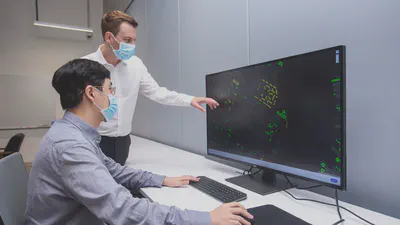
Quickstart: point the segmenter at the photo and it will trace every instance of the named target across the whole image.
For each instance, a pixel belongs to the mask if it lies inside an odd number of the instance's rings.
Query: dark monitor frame
[[[341,66],[340,87],[341,91],[340,95],[341,97],[340,101],[342,110],[341,111],[342,124],[341,129],[341,137],[342,149],[341,153],[342,167],[340,178],[341,181],[340,186],[306,177],[301,176],[280,171],[269,168],[264,167],[262,169],[270,170],[274,173],[285,175],[316,183],[333,188],[344,191],[347,189],[347,165],[346,153],[347,149],[346,144],[346,46],[341,45],[331,47],[290,56],[289,57],[281,58],[237,68],[226,70],[219,72],[208,74],[205,77],[206,96],[209,96],[207,92],[207,77],[216,76],[223,73],[227,72],[231,72],[240,69],[247,68],[264,64],[270,63],[274,63],[278,61],[283,61],[292,58],[297,57],[301,57],[316,53],[323,51],[328,51],[338,49],[340,49]],[[207,154],[213,156],[224,159],[228,159],[236,162],[247,163],[244,161],[238,160],[228,157],[224,157],[217,154],[210,153],[209,149],[209,134],[207,128]],[[208,114],[211,110],[207,107],[207,122],[208,120]],[[261,165],[256,165],[254,166],[262,167]]]

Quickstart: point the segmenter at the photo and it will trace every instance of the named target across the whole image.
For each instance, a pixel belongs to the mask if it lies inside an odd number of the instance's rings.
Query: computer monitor
[[[264,195],[285,188],[286,182],[277,182],[275,178],[276,173],[293,176],[309,180],[342,190],[346,190],[346,175],[345,108],[345,46],[338,46],[257,64],[206,75],[206,97],[214,98],[220,105],[216,110],[207,109],[207,154],[254,165],[264,170],[256,176],[245,175],[227,179],[226,180]]]

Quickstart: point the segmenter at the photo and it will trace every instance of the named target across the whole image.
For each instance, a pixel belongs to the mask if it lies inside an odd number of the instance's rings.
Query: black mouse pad
[[[283,210],[272,205],[265,205],[257,207],[248,209],[248,212],[254,216],[254,220],[251,225],[312,225],[302,220]]]

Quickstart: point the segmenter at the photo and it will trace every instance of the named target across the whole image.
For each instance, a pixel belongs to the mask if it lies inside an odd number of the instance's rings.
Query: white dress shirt
[[[83,57],[98,62],[107,68],[111,73],[111,80],[116,89],[116,96],[118,104],[118,110],[115,116],[110,121],[101,123],[98,129],[99,133],[103,136],[116,137],[121,136],[125,136],[131,133],[132,121],[139,92],[150,99],[159,103],[167,105],[180,106],[190,106],[193,96],[188,95],[175,92],[159,86],[158,84],[148,72],[146,67],[143,63],[141,59],[134,55],[129,60],[121,61],[115,67],[107,62],[103,56],[100,46],[96,52]]]

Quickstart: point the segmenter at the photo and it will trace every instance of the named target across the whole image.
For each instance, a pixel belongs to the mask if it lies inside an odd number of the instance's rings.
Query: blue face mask
[[[119,49],[117,50],[114,49],[111,44],[109,44],[111,48],[112,48],[115,55],[118,59],[123,60],[127,60],[131,58],[134,55],[135,51],[135,47],[137,47],[133,44],[131,44],[120,42],[112,35],[115,41],[117,41],[119,44]]]
[[[108,97],[109,99],[110,104],[108,108],[102,109],[94,102],[93,103],[94,105],[100,109],[103,116],[106,122],[112,119],[116,112],[117,112],[118,106],[116,98],[113,95],[109,94],[108,96],[101,91],[96,88],[99,92]]]

